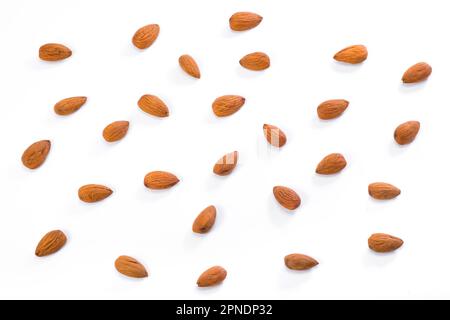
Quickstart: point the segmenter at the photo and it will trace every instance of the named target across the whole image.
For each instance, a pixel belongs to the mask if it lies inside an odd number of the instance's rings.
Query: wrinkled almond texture
[[[399,125],[396,129],[394,133],[394,138],[397,143],[401,145],[409,144],[409,143],[413,142],[417,135],[420,129],[420,123],[417,121],[409,121]]]
[[[141,49],[145,49],[151,46],[157,38],[159,34],[160,28],[158,24],[149,24],[137,30],[134,35],[132,39],[132,43],[138,48]]]
[[[227,274],[226,270],[223,268],[219,266],[214,266],[203,272],[200,276],[197,281],[197,285],[200,287],[207,287],[219,284],[220,283],[226,278]]]
[[[420,82],[425,80],[429,77],[432,72],[432,70],[431,66],[424,62],[420,62],[412,66],[406,70],[401,80],[405,83],[415,83]]]
[[[193,77],[198,79],[201,77],[200,70],[195,60],[189,55],[183,55],[179,57],[179,64],[182,69],[188,74]]]
[[[110,124],[104,128],[103,133],[103,138],[108,142],[114,142],[120,140],[127,134],[129,126],[129,122],[127,121],[115,121]]]
[[[275,126],[268,124],[264,124],[263,127],[264,134],[266,138],[267,141],[272,145],[276,147],[282,147],[286,144],[287,140],[285,133],[282,130]]]
[[[368,244],[369,248],[376,252],[384,253],[393,251],[399,248],[403,245],[403,241],[399,238],[386,234],[382,233],[374,233],[368,240]]]
[[[51,146],[51,142],[48,140],[42,140],[37,142],[36,142],[29,146],[24,152],[21,158],[22,162],[27,168],[31,169],[35,169],[41,166],[45,161],[50,150]]]
[[[242,66],[247,69],[255,71],[260,71],[269,68],[270,64],[270,59],[268,55],[262,52],[255,52],[249,54],[245,56],[239,61],[241,65]]]
[[[317,108],[317,113],[319,118],[323,120],[328,120],[333,119],[338,117],[345,111],[349,104],[350,103],[346,100],[342,99],[336,99],[332,100],[328,100],[321,103]]]
[[[67,240],[66,236],[62,231],[58,230],[54,230],[49,232],[41,239],[36,248],[35,253],[36,256],[41,257],[49,255],[54,253],[60,250],[65,244]]]
[[[307,270],[312,268],[319,264],[318,263],[315,259],[306,255],[294,253],[295,254],[290,254],[286,256],[285,257],[284,259],[286,267],[293,270]]]
[[[43,45],[39,48],[39,55],[40,59],[47,61],[56,61],[65,59],[71,56],[72,55],[72,51],[67,47],[61,44],[51,43]]]
[[[222,176],[229,175],[235,168],[237,164],[238,160],[238,153],[239,152],[236,151],[229,153],[220,158],[216,163],[213,168],[213,172],[218,175]]]
[[[135,259],[131,257],[127,256],[120,256],[116,259],[115,264],[115,268],[116,268],[118,272],[129,277],[136,278],[144,278],[148,276],[148,274],[145,267],[139,262]]]
[[[255,13],[247,12],[237,12],[230,17],[229,22],[230,28],[235,31],[243,31],[248,30],[254,28],[260,24],[263,18],[259,15]]]
[[[332,153],[323,158],[317,166],[316,171],[316,173],[326,175],[334,174],[339,172],[346,167],[347,163],[345,159],[342,154],[336,153]]]
[[[369,184],[368,189],[369,195],[374,198],[380,200],[387,200],[392,199],[398,196],[401,192],[397,187],[388,183],[378,182],[373,183]]]
[[[207,232],[211,229],[215,222],[216,216],[216,208],[213,206],[209,206],[203,210],[197,217],[194,222],[192,228],[193,232],[202,234]]]
[[[354,45],[343,49],[334,55],[334,59],[340,62],[342,62],[352,64],[357,64],[362,62],[366,60],[367,59],[368,53],[367,48],[363,45]]]
[[[212,106],[213,112],[214,112],[216,116],[221,117],[229,116],[235,113],[236,112],[243,106],[245,102],[245,98],[242,97],[237,95],[226,95],[218,98],[213,102]]]
[[[273,193],[275,198],[279,203],[282,206],[287,209],[292,210],[293,210],[299,207],[301,203],[301,200],[298,194],[293,190],[287,187],[281,186],[275,186],[273,189]]]
[[[66,98],[56,103],[54,107],[54,111],[56,114],[66,116],[64,115],[69,115],[75,112],[81,108],[85,103],[87,101],[87,97],[81,96],[76,96],[78,97],[74,97]]]
[[[173,174],[168,172],[162,171],[154,171],[147,174],[144,179],[144,185],[148,188],[156,190],[169,188],[175,185],[179,182],[179,179]]]
[[[141,97],[138,102],[138,105],[141,110],[151,115],[158,117],[167,117],[169,114],[169,110],[165,103],[160,99],[157,97],[153,95],[146,94]]]
[[[83,186],[79,188],[78,193],[79,199],[83,201],[88,203],[92,203],[97,202],[103,200],[111,195],[113,192],[111,189],[105,186],[96,184],[89,184]]]

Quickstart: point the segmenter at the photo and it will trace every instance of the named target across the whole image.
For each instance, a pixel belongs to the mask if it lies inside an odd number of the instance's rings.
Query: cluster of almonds
[[[34,143],[26,149],[22,156],[22,162],[28,169],[35,169],[43,164],[51,148],[50,140],[43,140]],[[38,244],[35,253],[39,257],[53,254],[65,245],[67,238],[61,230],[55,230],[46,234]],[[213,113],[219,117],[229,116],[237,112],[245,103],[245,98],[235,95],[226,95],[216,99],[212,104]],[[153,171],[144,176],[144,184],[147,188],[157,190],[170,188],[179,182],[177,176],[169,172]],[[404,243],[401,239],[387,234],[377,233],[369,237],[368,242],[369,248],[377,252],[389,252],[397,249]],[[119,256],[115,262],[115,267],[121,273],[129,277],[142,278],[148,276],[146,268],[134,258],[127,256]],[[316,174],[327,175],[336,174],[345,168],[347,164],[343,154],[333,153],[324,157],[318,164],[316,170]],[[167,117],[170,111],[163,101],[154,95],[145,94],[137,102],[140,109],[149,114],[158,117]],[[318,117],[323,120],[330,120],[338,117],[349,107],[349,102],[343,99],[323,101],[317,108]],[[229,21],[230,28],[235,31],[243,31],[251,29],[259,25],[263,18],[257,14],[248,12],[239,12],[232,15]],[[88,184],[79,188],[78,195],[80,200],[91,203],[100,201],[110,196],[113,192],[109,187],[96,184]],[[301,198],[294,190],[285,186],[274,186],[273,193],[275,198],[281,206],[289,210],[296,210],[301,205]],[[368,55],[366,47],[362,45],[354,45],[340,51],[334,55],[334,59],[342,63],[359,64],[366,60]],[[138,49],[145,49],[151,46],[158,36],[160,28],[156,23],[138,29],[131,40]],[[409,144],[415,139],[420,127],[419,121],[408,121],[398,126],[394,133],[394,139],[399,145]],[[46,61],[56,61],[68,58],[73,54],[70,49],[60,44],[45,44],[39,50],[39,57]],[[193,232],[202,234],[210,231],[216,220],[216,207],[208,206],[196,218],[192,227]],[[382,182],[370,183],[368,190],[373,198],[381,200],[393,199],[400,194],[400,189],[390,184]],[[294,253],[285,256],[285,265],[291,270],[307,270],[319,264],[315,259],[304,254]],[[266,69],[270,66],[270,59],[266,53],[256,52],[244,56],[239,63],[249,70],[258,71]],[[198,286],[203,287],[218,284],[226,278],[227,273],[225,269],[219,266],[213,266],[200,275],[197,282]],[[87,97],[71,97],[60,101],[54,105],[55,114],[66,116],[75,112],[85,104]],[[213,167],[213,173],[222,176],[229,175],[237,165],[239,152],[235,151],[222,156]],[[103,136],[107,142],[115,142],[125,137],[129,126],[129,121],[116,121],[104,127]],[[403,83],[415,83],[425,80],[431,73],[431,67],[425,63],[419,63],[409,68],[404,74],[402,79]],[[268,142],[275,147],[282,148],[287,141],[285,133],[275,125],[263,124],[263,132]],[[194,59],[188,55],[182,55],[179,59],[180,66],[188,74],[198,80],[201,76],[200,70]]]

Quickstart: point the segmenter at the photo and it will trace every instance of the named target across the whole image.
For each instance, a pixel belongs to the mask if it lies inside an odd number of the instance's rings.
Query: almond
[[[296,253],[292,254],[286,255],[284,259],[286,267],[292,270],[307,270],[312,268],[319,264],[315,259],[306,255]]]
[[[123,255],[118,257],[115,262],[115,267],[119,273],[120,273],[129,277],[136,278],[143,278],[148,277],[148,274],[144,266],[139,262],[135,259],[131,257]]]
[[[71,56],[72,55],[72,51],[67,47],[61,44],[53,43],[43,44],[39,49],[39,55],[40,59],[47,61],[56,61],[65,59]]]
[[[206,233],[211,229],[215,222],[216,216],[216,209],[215,207],[211,205],[206,208],[198,215],[193,224],[192,228],[193,232],[202,234]]]
[[[36,142],[29,146],[24,152],[21,159],[24,166],[30,169],[35,169],[41,166],[45,161],[50,150],[51,146],[51,142],[48,140],[43,140]]]
[[[143,27],[142,27],[136,31],[132,39],[132,43],[138,48],[141,49],[145,49],[151,46],[157,38],[159,34],[160,28],[158,24],[150,24]]]
[[[316,173],[321,174],[327,175],[334,174],[339,172],[346,167],[347,163],[345,159],[342,154],[337,153],[333,153],[328,155],[324,158],[321,161],[317,166],[316,171]]]
[[[66,236],[62,231],[58,230],[54,230],[49,232],[41,239],[36,248],[35,253],[36,256],[41,257],[50,255],[60,250],[65,244],[67,240]]]
[[[373,183],[369,184],[368,189],[369,195],[374,198],[380,200],[387,200],[392,199],[398,196],[401,192],[397,187],[388,183],[378,182]]]
[[[399,125],[395,130],[394,134],[394,138],[398,144],[403,145],[413,142],[417,135],[419,131],[420,127],[420,122],[416,121],[409,121]]]
[[[201,274],[197,281],[197,285],[200,287],[207,287],[216,285],[220,283],[226,278],[227,274],[226,270],[223,268],[219,266],[215,266],[208,269]]]
[[[331,100],[328,100],[321,103],[317,108],[317,113],[319,118],[323,120],[328,120],[333,119],[338,117],[345,111],[349,104],[350,103],[346,100],[342,99],[335,99]]]
[[[81,108],[85,103],[87,101],[87,97],[81,96],[76,96],[78,97],[74,97],[66,98],[56,103],[54,107],[54,111],[56,114],[66,116],[64,115],[69,115],[75,112]]]
[[[179,64],[182,69],[188,74],[193,77],[198,79],[201,77],[200,70],[195,60],[189,55],[186,54],[179,57]]]
[[[230,17],[229,22],[230,28],[235,31],[243,31],[248,30],[254,28],[260,24],[263,18],[259,15],[255,13],[247,12],[237,12]]]
[[[343,49],[335,54],[334,57],[335,60],[341,62],[352,64],[357,64],[362,62],[366,60],[368,55],[368,53],[367,48],[363,45],[354,45]]]
[[[255,71],[260,71],[269,68],[270,64],[270,59],[268,55],[262,52],[256,52],[248,54],[242,58],[239,62],[241,66],[247,69]]]
[[[129,126],[129,122],[127,121],[115,121],[105,127],[103,131],[103,135],[104,139],[108,142],[114,142],[122,139],[127,133]]]
[[[393,251],[399,248],[403,245],[403,241],[399,238],[386,234],[382,233],[374,233],[368,240],[368,244],[369,248],[376,252],[384,253]]]
[[[139,99],[138,104],[139,108],[143,111],[151,115],[158,117],[167,117],[169,114],[169,110],[165,103],[160,99],[157,97],[153,95],[145,94]]]
[[[214,112],[216,116],[221,117],[229,116],[235,113],[236,112],[243,106],[245,102],[245,98],[242,97],[237,95],[226,95],[218,98],[213,102],[212,106],[213,112]]]
[[[216,163],[213,168],[213,172],[218,175],[222,176],[229,175],[235,168],[237,164],[238,160],[238,153],[239,152],[236,151],[229,153],[220,158]]]
[[[264,124],[263,127],[264,134],[266,138],[267,141],[272,145],[276,147],[283,147],[286,143],[287,139],[285,134],[282,130],[275,126],[268,124]]]
[[[420,62],[412,66],[406,70],[401,80],[405,83],[415,83],[420,82],[425,80],[429,77],[432,72],[432,70],[431,66],[424,62]]]
[[[97,202],[103,200],[111,195],[113,192],[111,189],[105,186],[96,184],[89,184],[83,186],[79,188],[78,193],[79,199],[83,201],[88,203],[92,203]]]
[[[144,185],[148,188],[156,190],[169,188],[175,185],[179,182],[179,179],[173,174],[168,172],[162,171],[154,171],[147,174],[144,179]]]
[[[298,194],[293,190],[287,187],[281,186],[275,186],[273,189],[273,193],[275,198],[279,203],[282,206],[287,209],[292,210],[293,210],[299,207],[301,203],[301,200]]]

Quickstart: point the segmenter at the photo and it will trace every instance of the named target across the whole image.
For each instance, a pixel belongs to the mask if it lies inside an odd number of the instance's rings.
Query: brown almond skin
[[[215,266],[208,269],[201,274],[197,281],[197,285],[200,287],[207,287],[217,285],[221,283],[226,277],[227,273],[225,269],[219,266]]]
[[[395,130],[394,134],[394,138],[396,142],[400,145],[405,145],[410,143],[414,141],[420,129],[420,122],[416,121],[409,121],[399,125]]]
[[[79,188],[78,193],[79,199],[83,201],[88,203],[92,203],[100,201],[105,199],[110,196],[113,192],[111,189],[105,186],[96,184],[89,184],[83,186]]]
[[[301,199],[297,193],[293,190],[287,187],[281,186],[275,186],[273,189],[273,193],[275,198],[278,202],[280,205],[289,210],[293,210],[297,209],[300,205],[301,203]]]
[[[186,54],[179,57],[179,64],[180,66],[186,73],[195,78],[200,79],[201,75],[200,70],[195,60],[189,55]]]
[[[249,12],[237,12],[230,17],[229,22],[230,28],[235,31],[245,31],[254,28],[260,24],[263,18],[259,15],[255,13]]]
[[[407,69],[403,75],[402,80],[405,83],[415,83],[420,82],[425,80],[431,75],[432,71],[432,70],[431,66],[424,62],[421,62],[414,65]]]
[[[306,255],[296,253],[292,254],[286,255],[284,259],[286,267],[292,270],[301,270],[299,271],[311,269],[319,264],[315,259]]]
[[[337,173],[344,169],[346,167],[347,163],[345,159],[342,154],[336,153],[332,153],[323,158],[316,168],[316,173],[325,175],[329,175]]]
[[[30,169],[35,169],[41,166],[45,161],[47,157],[51,147],[51,142],[48,140],[42,140],[34,143],[29,146],[24,152],[21,158],[22,162],[24,166]]]
[[[336,118],[340,116],[347,108],[349,104],[350,103],[346,100],[342,99],[335,99],[331,100],[328,100],[321,103],[317,108],[317,113],[319,118],[323,120],[328,120]]]
[[[370,249],[376,252],[383,253],[391,252],[394,251],[399,248],[403,245],[403,240],[399,238],[387,234],[381,233],[376,233],[372,235],[371,235],[368,240],[368,245]]]
[[[58,251],[66,244],[67,238],[63,232],[59,230],[55,230],[49,232],[41,239],[36,248],[35,253],[36,256],[41,257],[50,255]]]
[[[56,103],[54,107],[54,111],[56,114],[64,116],[69,115],[75,112],[81,108],[85,103],[87,101],[87,97],[81,96],[76,96],[78,97],[74,97],[66,98]]]
[[[153,95],[145,94],[139,99],[138,104],[139,108],[143,111],[151,115],[158,117],[168,117],[169,115],[169,110],[165,103],[159,98],[158,97]]]
[[[363,45],[354,45],[345,48],[341,50],[334,55],[334,59],[337,61],[352,64],[357,64],[361,63],[366,60],[368,56],[368,52],[366,47]]]
[[[387,200],[392,199],[400,195],[401,191],[401,190],[391,184],[382,182],[377,182],[369,184],[368,189],[369,195],[374,198],[380,200]]]
[[[203,234],[209,232],[210,230],[213,226],[215,222],[216,218],[216,209],[215,207],[211,205],[206,208],[198,215],[193,224],[192,229],[193,232]]]
[[[132,39],[132,42],[135,46],[136,47],[140,49],[145,49],[151,46],[157,38],[159,34],[160,30],[160,28],[158,24],[150,24],[143,27],[142,27],[136,31]]]
[[[115,267],[119,273],[120,273],[129,277],[136,278],[143,278],[148,277],[148,274],[145,267],[139,262],[135,259],[131,257],[123,255],[118,257],[115,262]]]
[[[57,61],[65,59],[71,56],[72,55],[72,51],[67,47],[61,44],[53,43],[43,44],[39,49],[39,58],[45,61]]]
[[[272,145],[276,147],[282,147],[286,144],[287,140],[287,138],[284,132],[276,126],[268,124],[264,124],[263,127],[264,134],[266,138],[267,141]]]
[[[242,97],[237,95],[227,95],[219,97],[213,102],[212,107],[213,111],[216,116],[221,117],[229,116],[237,112],[243,106],[245,102],[245,98]]]
[[[128,131],[129,126],[129,122],[127,121],[115,121],[105,127],[103,131],[103,138],[108,142],[115,142],[124,138]]]
[[[270,59],[268,55],[262,52],[255,52],[246,55],[239,61],[240,65],[245,68],[254,71],[259,71],[264,70],[270,67]]]
[[[218,175],[223,176],[229,175],[235,168],[237,164],[238,160],[238,153],[239,152],[236,151],[229,153],[220,158],[216,163],[213,168],[213,172]]]
[[[172,187],[178,183],[179,179],[173,174],[168,172],[162,171],[154,171],[147,174],[144,179],[144,184],[147,188],[157,190],[166,189]]]

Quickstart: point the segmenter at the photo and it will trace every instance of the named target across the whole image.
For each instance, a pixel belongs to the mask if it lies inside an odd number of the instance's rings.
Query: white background
[[[0,1],[1,168],[0,183],[0,298],[79,298],[200,299],[239,298],[298,299],[333,298],[450,298],[449,223],[449,80],[450,60],[448,7],[446,1],[295,1],[255,0],[149,1]],[[23,151],[34,141],[50,138],[53,146],[45,164],[35,171],[26,169],[19,160]],[[45,258],[34,257],[34,248],[42,236],[52,229],[62,229],[69,237],[62,251]],[[367,239],[373,232],[386,232],[402,238],[406,244],[393,254],[378,255],[368,250]],[[243,109],[229,118],[216,118],[210,109],[213,99],[224,94],[238,94],[247,98]],[[165,169],[177,175],[182,182],[170,190],[154,193],[142,185],[146,172]],[[121,254],[133,256],[145,265],[151,275],[145,280],[125,278],[114,269],[114,260]],[[366,44],[370,57],[360,66],[339,65],[332,58],[335,52],[351,44]],[[229,30],[228,19],[235,11],[254,11],[265,17],[261,25],[251,31],[236,33]],[[349,165],[340,174],[330,177],[317,176],[314,169],[323,156],[333,152],[344,153]],[[301,208],[290,214],[274,201],[271,187],[282,184],[296,189],[302,198]],[[161,97],[170,108],[170,118],[158,119],[143,113],[136,105],[140,96],[147,93]],[[85,204],[76,197],[79,186],[90,183],[106,184],[114,190],[113,195],[101,203]],[[351,103],[341,118],[327,122],[318,120],[315,109],[320,102],[335,98],[347,99]],[[73,50],[73,56],[63,62],[49,63],[38,59],[38,47],[47,42],[64,43]],[[426,84],[403,86],[400,79],[407,66],[426,60],[434,69]],[[209,234],[200,237],[190,231],[194,218],[205,207],[212,204],[218,208],[218,220]],[[156,22],[162,28],[158,39],[149,49],[141,51],[133,47],[130,39],[139,27]],[[401,148],[392,140],[395,126],[409,120],[421,121],[421,131],[413,144]],[[229,275],[222,285],[209,289],[198,289],[195,282],[202,271],[213,265],[225,266]],[[381,202],[371,199],[367,193],[367,184],[377,181],[391,182],[403,191],[396,200]],[[283,256],[295,252],[311,255],[321,263],[309,272],[292,272],[284,266]],[[255,51],[266,51],[273,63],[267,71],[256,73],[242,68],[238,62],[243,55]],[[53,113],[53,105],[61,98],[85,94],[89,101],[75,114],[62,118]],[[212,166],[224,153],[239,150],[241,160],[232,175],[223,178],[212,175]],[[107,144],[102,138],[102,129],[114,120],[130,120],[129,134],[117,144]],[[268,148],[262,132],[263,123],[275,124],[284,130],[289,140],[282,150]],[[178,66],[178,56],[187,53],[194,56],[201,68],[202,78],[198,81],[184,74]]]

